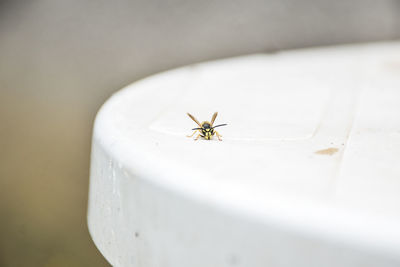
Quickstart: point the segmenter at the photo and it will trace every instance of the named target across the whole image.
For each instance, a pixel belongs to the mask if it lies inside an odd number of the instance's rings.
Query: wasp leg
[[[223,136],[221,135],[216,131],[215,130],[215,134],[217,135],[219,141],[222,141],[221,137]]]
[[[198,139],[201,135],[200,132],[194,140],[198,140]]]
[[[193,137],[193,135],[199,130],[195,130],[192,134],[192,135],[189,136],[188,134],[187,137]]]

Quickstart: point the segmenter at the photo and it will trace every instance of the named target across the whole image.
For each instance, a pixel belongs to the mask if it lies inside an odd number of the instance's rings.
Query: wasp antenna
[[[194,128],[191,130],[201,130],[203,128]]]
[[[221,124],[219,125],[214,126],[211,128],[221,127],[222,126],[226,126],[228,124]]]
[[[187,113],[188,116],[201,127],[201,125],[194,116],[189,113]]]

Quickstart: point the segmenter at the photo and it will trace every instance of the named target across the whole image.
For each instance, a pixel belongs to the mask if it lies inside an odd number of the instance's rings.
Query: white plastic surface
[[[190,66],[157,75],[133,84],[114,95],[100,110],[94,128],[88,217],[90,232],[97,246],[110,263],[117,266],[152,267],[215,267],[234,266],[257,267],[307,267],[400,266],[400,43],[384,43],[292,51],[268,55],[255,55]],[[218,130],[223,136],[223,141],[194,140],[186,137],[196,125],[186,116],[189,111],[201,121],[210,120],[214,110],[220,113],[215,123],[229,123]]]

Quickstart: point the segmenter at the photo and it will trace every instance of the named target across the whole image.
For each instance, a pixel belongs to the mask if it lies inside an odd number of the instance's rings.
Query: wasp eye
[[[202,127],[206,129],[211,128],[210,124],[206,123],[204,123],[203,125],[204,126]]]

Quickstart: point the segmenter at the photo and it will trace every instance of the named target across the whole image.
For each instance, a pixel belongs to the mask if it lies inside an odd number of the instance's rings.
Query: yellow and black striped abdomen
[[[203,122],[201,130],[202,136],[204,138],[208,140],[212,139],[212,137],[214,134],[214,130],[211,126],[209,122]]]
[[[211,137],[214,135],[214,131],[213,130],[209,131],[207,130],[203,130],[202,133],[205,139],[209,140],[213,138]]]

